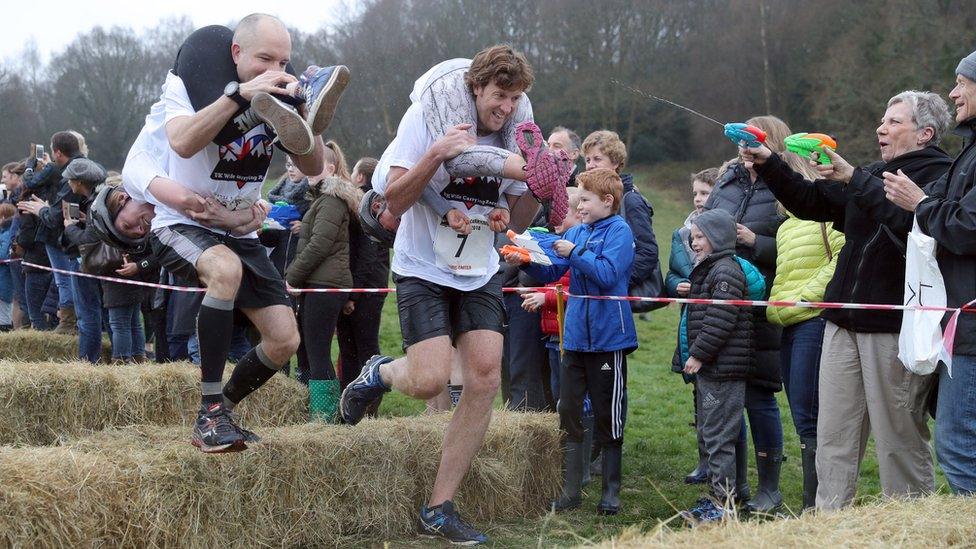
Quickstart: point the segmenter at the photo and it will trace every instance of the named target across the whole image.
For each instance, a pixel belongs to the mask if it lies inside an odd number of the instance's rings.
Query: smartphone
[[[44,148],[44,146],[36,143],[35,148],[35,156],[36,158],[40,158],[42,159],[45,153]]]
[[[79,205],[75,203],[68,203],[68,214],[70,219],[76,220],[80,219],[80,212]]]

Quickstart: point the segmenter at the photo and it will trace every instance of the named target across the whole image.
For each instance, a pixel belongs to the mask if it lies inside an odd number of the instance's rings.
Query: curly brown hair
[[[510,45],[501,44],[486,48],[476,54],[469,69],[464,77],[466,84],[473,93],[475,87],[484,87],[492,83],[505,90],[513,90],[528,91],[534,82],[534,72],[523,54],[514,50]]]

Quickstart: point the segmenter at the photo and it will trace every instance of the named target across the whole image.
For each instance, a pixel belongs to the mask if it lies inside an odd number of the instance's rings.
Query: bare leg
[[[453,498],[474,457],[482,446],[490,420],[493,401],[500,384],[500,373],[503,337],[501,333],[485,330],[479,330],[465,333],[458,337],[457,342],[464,370],[465,386],[459,403],[445,433],[441,460],[429,503],[433,507]]]
[[[400,392],[417,399],[427,400],[435,397],[443,391],[450,377],[453,348],[449,336],[438,336],[412,345],[408,347],[406,356],[380,366],[380,374],[384,384]]]

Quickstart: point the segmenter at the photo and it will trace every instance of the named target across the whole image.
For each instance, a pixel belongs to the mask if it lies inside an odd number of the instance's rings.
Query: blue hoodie
[[[634,236],[628,224],[618,215],[613,215],[590,224],[580,224],[570,230],[562,237],[576,245],[568,259],[571,272],[570,293],[576,295],[628,296],[628,285],[634,262]],[[563,346],[565,350],[581,352],[606,352],[624,350],[629,353],[638,347],[635,327],[629,304],[624,301],[585,299],[570,297],[567,304]],[[566,266],[542,266],[531,264],[523,268],[529,275],[544,283],[557,281],[566,271]]]

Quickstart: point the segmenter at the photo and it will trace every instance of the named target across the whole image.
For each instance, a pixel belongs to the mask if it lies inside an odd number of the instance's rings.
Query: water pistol
[[[284,228],[288,228],[293,221],[301,220],[301,216],[298,210],[295,206],[284,201],[277,201],[272,207],[268,215],[268,218],[275,221]]]
[[[818,155],[817,162],[822,165],[827,165],[831,164],[830,158],[823,152],[825,147],[836,150],[837,144],[835,140],[828,135],[820,133],[798,133],[788,136],[785,140],[785,145],[787,150],[807,159],[812,159],[812,153],[817,151]]]
[[[737,147],[745,141],[745,146],[752,148],[758,147],[761,144],[765,144],[766,138],[766,133],[757,127],[741,123],[728,123],[724,125],[724,133]]]
[[[523,265],[531,262],[531,253],[528,249],[518,246],[509,244],[502,246],[499,250],[502,256],[513,255],[517,255]]]

